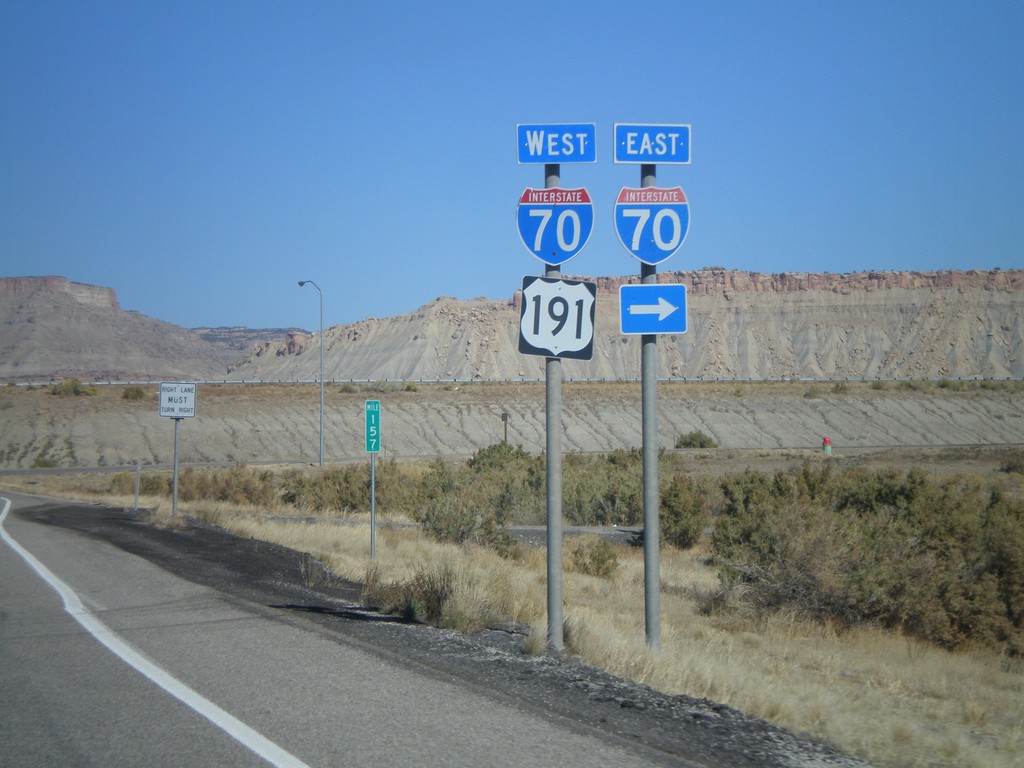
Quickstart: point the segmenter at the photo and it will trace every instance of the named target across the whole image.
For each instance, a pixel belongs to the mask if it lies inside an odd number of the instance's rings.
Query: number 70
[[[580,218],[577,212],[569,207],[560,210],[555,223],[556,228],[555,232],[559,249],[563,251],[572,251],[578,246],[581,235],[581,227]],[[541,253],[543,239],[546,228],[552,217],[554,211],[550,208],[536,208],[528,210],[528,215],[532,218],[541,218],[534,241],[533,250],[537,253]],[[566,234],[567,224],[571,219],[572,225],[572,241],[566,240]]]
[[[681,221],[677,212],[670,208],[661,208],[655,215],[652,223],[654,244],[662,251],[671,251],[679,246],[683,232]],[[636,223],[633,233],[630,249],[636,251],[640,249],[640,242],[644,228],[651,217],[651,208],[640,208],[632,209],[622,208],[621,215],[625,218],[636,218]],[[663,224],[666,218],[671,222],[671,237],[666,240],[662,235]]]

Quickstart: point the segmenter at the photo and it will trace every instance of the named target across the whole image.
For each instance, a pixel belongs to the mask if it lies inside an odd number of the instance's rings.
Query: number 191
[[[551,336],[558,336],[569,321],[571,312],[569,302],[561,296],[555,296],[548,301],[546,310],[548,317],[556,324],[551,332]],[[541,311],[541,296],[537,295],[532,298],[533,308],[533,336],[540,336]],[[575,302],[576,317],[575,339],[581,339],[583,327],[584,300],[580,299]]]

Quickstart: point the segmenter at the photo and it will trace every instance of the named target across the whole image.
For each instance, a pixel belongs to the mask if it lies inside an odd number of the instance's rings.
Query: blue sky
[[[691,224],[684,246],[658,271],[716,266],[764,272],[1023,268],[1024,264],[1024,47],[1024,2],[1004,2],[554,2],[338,2],[194,1],[72,2],[0,0],[0,276],[53,275],[116,289],[122,306],[178,325],[317,326],[317,292],[296,282],[314,279],[324,290],[325,325],[408,312],[439,296],[506,298],[544,266],[520,241],[514,214],[524,188],[544,186],[543,166],[517,164],[515,127],[520,123],[596,123],[597,163],[561,165],[562,187],[586,187],[594,201],[594,231],[585,249],[561,267],[565,274],[591,276],[638,274],[640,266],[615,235],[612,206],[621,186],[639,186],[639,167],[611,162],[614,122],[691,124],[692,163],[658,168],[658,186],[683,186],[690,203]]]

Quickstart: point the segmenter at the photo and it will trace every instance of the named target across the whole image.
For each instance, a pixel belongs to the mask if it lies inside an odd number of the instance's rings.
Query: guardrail
[[[964,382],[1024,382],[1024,377],[959,376],[927,377],[792,377],[758,378],[701,376],[697,377],[658,377],[658,383],[782,383],[833,384],[837,383]],[[375,385],[388,384],[505,384],[544,383],[545,378],[488,378],[477,377],[473,378],[443,378],[325,379],[323,383],[336,385],[353,384]],[[187,378],[189,382],[206,385],[294,385],[319,384],[319,379],[203,379]],[[81,384],[91,386],[145,386],[186,379],[163,378],[139,380],[78,380]],[[565,377],[562,381],[573,383],[641,383],[638,376],[617,378]],[[7,382],[7,386],[30,387],[48,387],[76,377],[21,382]]]

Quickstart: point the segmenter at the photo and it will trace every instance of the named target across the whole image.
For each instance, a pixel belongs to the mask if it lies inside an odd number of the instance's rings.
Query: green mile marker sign
[[[381,435],[380,416],[381,412],[379,400],[367,400],[365,404],[365,450],[370,453],[376,453],[381,451]]]

